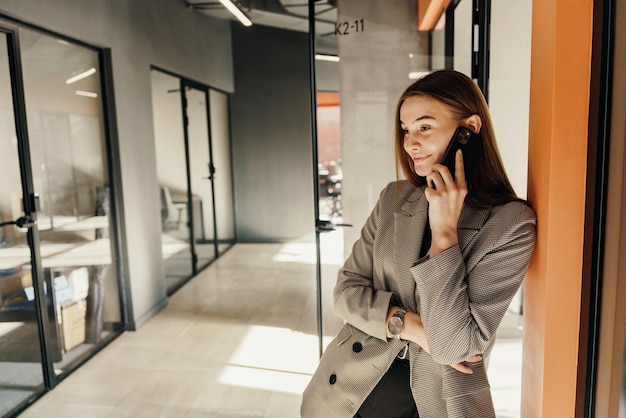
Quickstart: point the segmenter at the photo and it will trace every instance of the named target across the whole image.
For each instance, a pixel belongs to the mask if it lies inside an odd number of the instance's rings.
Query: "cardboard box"
[[[86,312],[87,304],[85,299],[61,306],[61,321],[64,351],[66,352],[81,344],[85,341],[86,329]]]
[[[0,300],[7,299],[11,296],[16,294],[31,286],[32,286],[32,278],[30,270],[11,269],[15,271],[4,271],[10,274],[4,275],[0,273]]]

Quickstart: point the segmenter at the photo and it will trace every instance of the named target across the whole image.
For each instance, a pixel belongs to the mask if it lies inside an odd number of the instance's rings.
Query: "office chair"
[[[162,230],[164,232],[175,231],[179,229],[184,208],[185,207],[175,207],[173,203],[169,188],[162,186],[160,187],[161,199]]]

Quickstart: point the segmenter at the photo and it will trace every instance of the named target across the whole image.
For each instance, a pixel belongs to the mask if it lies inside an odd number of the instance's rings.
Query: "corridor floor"
[[[90,417],[151,417],[193,418],[198,417],[253,417],[298,418],[301,394],[317,364],[318,358],[315,270],[315,245],[307,242],[284,244],[237,244],[172,296],[167,306],[137,331],[124,333],[27,410],[19,417]],[[519,417],[521,358],[521,319],[511,312],[505,319],[489,365],[489,372],[498,418]],[[329,341],[341,322],[332,314],[330,292],[341,260],[336,258],[325,263],[323,293],[325,344]]]

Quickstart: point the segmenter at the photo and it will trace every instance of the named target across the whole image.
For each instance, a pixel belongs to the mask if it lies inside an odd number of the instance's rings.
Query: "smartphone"
[[[483,150],[482,138],[477,134],[465,127],[462,126],[457,128],[450,142],[442,160],[441,164],[445,165],[453,176],[455,175],[455,157],[457,150],[462,149],[465,172],[466,180],[472,171],[475,163],[482,154]]]

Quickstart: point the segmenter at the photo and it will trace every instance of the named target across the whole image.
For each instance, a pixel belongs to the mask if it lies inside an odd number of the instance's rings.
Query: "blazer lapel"
[[[394,215],[395,216],[394,231],[394,261],[393,270],[396,277],[399,288],[397,290],[403,295],[405,304],[413,299],[407,296],[415,294],[415,285],[414,280],[409,270],[419,258],[427,217],[428,203],[423,193],[423,188],[417,188],[412,192],[402,204]],[[406,306],[414,312],[418,306]]]
[[[459,245],[462,251],[464,250],[467,245],[482,227],[488,219],[491,212],[492,207],[477,209],[464,204],[458,223],[458,231]]]
[[[410,259],[412,264],[416,261],[421,249],[424,231],[426,226],[428,203],[422,188],[417,188],[410,195],[395,214],[395,241],[394,245],[396,258],[396,261],[405,261],[397,258],[399,257]],[[459,245],[462,251],[485,223],[490,215],[492,208],[474,208],[464,204],[458,223]]]

